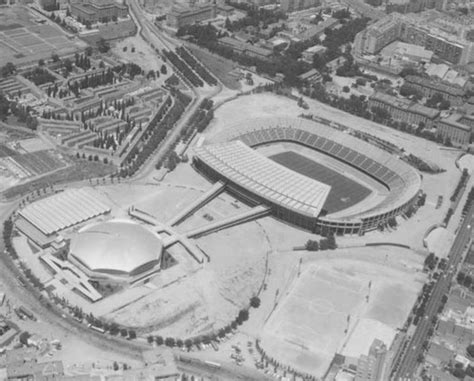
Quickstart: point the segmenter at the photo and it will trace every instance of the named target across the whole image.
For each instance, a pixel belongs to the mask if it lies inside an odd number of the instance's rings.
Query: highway
[[[463,253],[465,252],[466,246],[470,241],[472,236],[472,231],[474,208],[474,204],[472,204],[468,211],[464,220],[457,234],[450,251],[447,264],[446,269],[435,284],[426,306],[425,317],[420,320],[413,335],[409,341],[406,351],[402,356],[398,369],[395,369],[394,375],[391,379],[396,381],[405,380],[413,380],[415,372],[419,363],[419,356],[424,352],[423,344],[427,338],[428,332],[433,325],[431,320],[438,314],[438,310],[442,302],[443,295],[447,294],[450,288],[451,283],[456,273],[456,269],[463,258]]]

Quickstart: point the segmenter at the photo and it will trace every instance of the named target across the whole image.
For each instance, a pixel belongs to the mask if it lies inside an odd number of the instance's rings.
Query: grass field
[[[331,186],[331,190],[323,208],[329,213],[334,213],[352,206],[358,203],[367,197],[371,192],[369,189],[339,173],[310,159],[291,151],[287,151],[269,157],[280,164],[294,171]]]

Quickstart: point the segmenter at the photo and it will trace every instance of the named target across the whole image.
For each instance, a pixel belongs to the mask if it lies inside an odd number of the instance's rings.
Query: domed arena
[[[69,260],[83,271],[92,279],[102,279],[106,278],[128,280],[133,279],[159,266],[162,250],[162,243],[159,236],[144,226],[130,220],[112,220],[85,226],[71,240],[69,252]]]

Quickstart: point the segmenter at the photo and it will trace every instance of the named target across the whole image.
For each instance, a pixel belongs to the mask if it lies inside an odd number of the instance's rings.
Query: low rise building
[[[300,41],[306,41],[311,40],[315,38],[320,38],[324,33],[326,29],[334,28],[339,25],[339,20],[334,18],[328,18],[327,20],[323,21],[316,25],[308,24],[299,24],[293,27],[292,30],[295,38]]]
[[[312,69],[307,72],[300,75],[297,77],[303,82],[307,82],[313,84],[321,82],[322,78],[321,74],[316,69]]]
[[[216,6],[213,4],[205,4],[193,7],[187,8],[173,8],[170,13],[168,13],[166,17],[166,21],[167,25],[173,28],[178,29],[186,25],[189,25],[206,20],[211,19],[216,17]]]
[[[51,380],[59,376],[64,376],[64,369],[62,361],[55,361],[39,363],[35,360],[26,360],[19,362],[7,363],[7,380]]]
[[[436,94],[441,95],[444,99],[449,101],[452,105],[459,106],[464,103],[464,98],[466,94],[466,90],[462,87],[455,84],[447,83],[434,79],[426,78],[418,76],[410,75],[405,78],[405,84],[420,91],[423,95],[425,97],[429,98]]]
[[[453,145],[458,146],[465,146],[469,145],[471,140],[471,136],[474,130],[474,119],[471,117],[465,117],[464,115],[454,114],[446,118],[440,119],[437,123],[437,135],[445,141],[448,139]]]
[[[432,127],[440,113],[438,110],[427,107],[406,99],[401,99],[381,92],[377,92],[369,98],[369,107],[379,107],[389,112],[393,119],[399,121],[414,125],[419,125],[421,121],[427,127]]]
[[[426,362],[434,367],[441,368],[448,365],[455,357],[455,352],[438,343],[431,343],[431,344],[426,355]]]
[[[242,42],[232,38],[228,37],[224,37],[219,40],[219,44],[231,48],[234,52],[256,58],[263,59],[268,59],[272,56],[273,52],[272,50],[265,48],[256,46],[249,43]]]
[[[303,61],[310,63],[310,64],[313,63],[313,59],[314,55],[319,55],[319,56],[323,55],[326,51],[327,49],[325,46],[321,45],[315,45],[303,51],[302,56]]]

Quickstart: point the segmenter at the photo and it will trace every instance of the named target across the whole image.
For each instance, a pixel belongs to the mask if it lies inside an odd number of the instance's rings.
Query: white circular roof
[[[86,267],[93,271],[108,273],[134,273],[142,267],[153,262],[158,263],[162,252],[162,244],[159,236],[143,226],[130,220],[112,220],[108,221],[86,226],[79,231],[76,236],[72,238],[70,246],[70,254]]]

